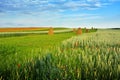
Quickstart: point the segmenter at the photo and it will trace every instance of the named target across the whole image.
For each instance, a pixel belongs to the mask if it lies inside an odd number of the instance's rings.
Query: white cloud
[[[103,21],[107,22],[103,19],[103,18],[99,13],[97,14],[93,14],[95,12],[90,11],[91,13],[91,14],[86,12],[90,10],[95,10],[100,8],[104,8],[102,7],[110,5],[114,2],[120,1],[120,0],[2,0],[0,3],[0,26],[2,25],[6,26],[4,25],[10,26],[8,25],[15,26],[17,25],[22,26],[52,26],[58,26],[56,25],[63,26],[83,26],[96,25],[102,24]],[[101,20],[101,23],[95,22],[98,21]],[[81,12],[84,10],[86,13]],[[78,13],[75,13],[76,12]]]
[[[1,19],[2,21],[0,24],[0,25],[13,26],[21,26],[19,27],[24,26],[70,26],[68,27],[76,26],[80,25],[83,21],[88,21],[92,19],[93,20],[97,19],[101,19],[102,17],[97,14],[88,14],[84,13],[78,14],[70,14],[66,15],[57,13],[51,13],[46,12],[42,13],[36,13],[34,16],[22,14],[20,15],[15,15],[18,16],[11,19],[8,15],[8,18],[6,19]],[[37,17],[34,17],[35,16]]]
[[[114,1],[120,1],[118,0],[108,0],[110,1],[104,0],[75,0],[77,1],[71,0],[6,0],[2,2],[1,0],[0,5],[4,6],[4,8],[3,6],[4,10],[13,11],[24,11],[22,12],[26,11],[30,11],[34,10],[32,11],[36,10],[40,12],[43,11],[53,11],[57,10],[59,11],[74,10],[87,9],[91,10],[92,9],[102,8],[101,7],[109,5],[107,3]]]

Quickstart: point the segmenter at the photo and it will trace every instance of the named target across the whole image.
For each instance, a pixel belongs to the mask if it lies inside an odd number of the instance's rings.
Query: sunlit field
[[[43,34],[33,34],[21,35],[21,36],[5,34],[3,35],[10,35],[8,36],[1,36],[0,39],[0,79],[3,80],[119,80],[120,78],[120,30],[100,30],[90,29],[87,33],[83,28],[82,30],[82,34],[78,35],[78,33],[76,36],[76,31],[71,31],[55,33],[52,35],[48,35],[47,33]],[[58,29],[54,29],[54,31],[56,30],[60,30]]]

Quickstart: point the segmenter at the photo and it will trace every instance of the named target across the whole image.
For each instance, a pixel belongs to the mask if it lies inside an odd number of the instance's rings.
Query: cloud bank
[[[0,0],[0,14],[1,12],[14,11],[19,11],[24,13],[25,12],[32,12],[30,11],[34,12],[32,11],[36,12],[51,11],[63,11],[74,10],[72,11],[77,10],[83,9],[90,10],[97,9],[108,5],[113,2],[120,1],[120,0]]]
[[[110,16],[113,14],[109,15],[110,10],[112,9],[109,9],[109,12],[105,13],[106,14],[102,13],[102,10],[101,11],[97,11],[100,9],[106,8],[106,7],[110,6],[115,3],[119,3],[120,1],[120,0],[0,0],[0,27],[3,26],[23,26],[85,26],[85,25],[89,26],[96,25],[103,25],[100,23],[109,23],[107,22],[103,22],[106,17],[106,15],[108,15]],[[116,8],[114,10],[116,9],[116,11],[115,15],[119,15],[120,13],[116,14],[118,12]],[[116,24],[118,24],[119,20],[114,20]],[[109,22],[109,18],[105,20],[107,21],[108,20]],[[104,11],[106,11],[107,10],[103,10]],[[100,21],[102,22],[97,22]],[[117,18],[119,18],[118,16]]]

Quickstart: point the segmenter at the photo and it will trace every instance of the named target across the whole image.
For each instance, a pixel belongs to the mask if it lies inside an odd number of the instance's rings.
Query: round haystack
[[[48,33],[48,35],[53,35],[54,34],[53,29],[51,26]]]
[[[82,33],[82,29],[80,28],[78,28],[77,33],[77,35],[81,35]]]

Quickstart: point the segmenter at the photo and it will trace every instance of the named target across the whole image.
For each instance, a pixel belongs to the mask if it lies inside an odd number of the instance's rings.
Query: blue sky
[[[43,26],[47,27],[51,26],[56,27],[85,27],[89,28],[93,26],[93,27],[100,28],[107,28],[116,27],[120,28],[120,0],[0,0],[0,27],[43,27]]]

